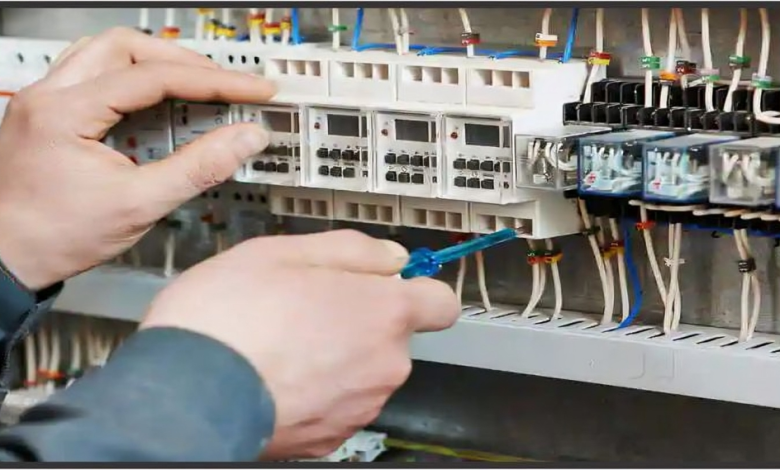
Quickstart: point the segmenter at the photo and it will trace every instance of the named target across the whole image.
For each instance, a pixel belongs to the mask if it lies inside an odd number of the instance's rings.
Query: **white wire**
[[[532,284],[531,295],[525,309],[521,314],[521,318],[527,318],[533,313],[537,306],[543,292],[546,279],[546,275],[543,266],[539,263],[532,264]],[[528,244],[531,251],[536,249],[534,240],[529,239]]]
[[[45,374],[49,372],[50,344],[48,328],[46,325],[42,325],[39,330],[37,335],[38,345],[38,365],[39,371]],[[45,384],[39,383],[39,387]]]
[[[651,268],[656,284],[660,296],[664,305],[666,304],[667,293],[665,284],[655,252],[652,238],[649,229],[644,229],[642,232]],[[645,205],[641,203],[640,208],[640,219],[642,223],[647,223],[649,219],[647,209]]]
[[[618,252],[616,257],[617,261],[621,298],[622,316],[622,320],[624,320],[630,315],[630,308],[627,277],[624,253]],[[617,221],[615,218],[609,218],[609,224],[612,232],[612,236],[615,241],[621,241],[621,236]]]
[[[603,260],[605,269],[607,289],[607,298],[605,306],[605,311],[602,320],[602,324],[608,324],[612,322],[614,311],[615,296],[614,273],[611,261],[600,255]],[[596,234],[598,244],[602,247],[606,246],[606,233],[607,224],[603,223],[600,223],[600,228]]]
[[[604,8],[596,8],[596,52],[603,52],[604,48]],[[586,82],[583,100],[584,103],[590,103],[592,99],[592,85],[595,81],[601,68],[599,64],[592,65]]]
[[[274,9],[272,8],[266,8],[265,13],[265,24],[273,23]],[[269,45],[273,44],[274,38],[272,33],[265,34],[265,43]]]
[[[149,8],[140,8],[139,17],[139,22],[138,27],[142,30],[148,30],[150,22],[150,12]]]
[[[701,12],[702,46],[704,58],[704,68],[707,70],[712,70],[714,66],[713,61],[711,45],[709,19],[709,8],[702,8]],[[714,83],[708,81],[705,86],[705,106],[707,111],[715,111],[714,100]]]
[[[338,28],[334,28],[332,35],[332,49],[335,51],[339,50],[341,43],[341,33]],[[338,8],[331,8],[331,17],[332,15],[331,23],[334,27],[340,24],[340,16]]]
[[[767,73],[770,52],[771,40],[771,30],[766,7],[759,10],[761,20],[762,40],[759,62],[757,72],[757,77],[765,77]],[[758,88],[754,90],[753,100],[753,109],[757,120],[769,124],[775,125],[780,124],[780,113],[776,111],[762,111],[762,102],[763,88]]]
[[[175,261],[176,239],[176,230],[170,227],[167,230],[166,239],[164,247],[165,260],[164,267],[164,277],[173,277],[175,270]]]
[[[563,295],[560,274],[559,268],[557,262],[554,262],[550,264],[553,282],[555,297],[555,307],[551,319],[554,320],[561,317],[561,313],[563,306]],[[550,251],[554,250],[552,239],[546,239],[545,242],[546,249]]]
[[[216,32],[215,28],[210,28],[207,35],[206,39],[210,41],[214,41],[216,38]],[[211,23],[215,20],[216,16],[216,11],[215,13],[212,9],[207,15],[205,19],[206,23]]]
[[[489,297],[486,282],[486,274],[485,269],[484,256],[482,252],[478,252],[474,255],[476,264],[478,284],[483,306],[487,311],[492,311],[492,306]]]
[[[228,26],[232,24],[232,9],[230,8],[223,8],[221,9],[222,15],[222,20],[223,25]]]
[[[199,10],[196,10],[195,25],[195,40],[203,40],[205,35],[205,29],[206,15]]]
[[[666,72],[674,72],[676,68],[677,33],[677,15],[674,8],[670,13],[669,31],[668,42]],[[664,84],[661,89],[659,105],[659,109],[666,109],[668,105],[670,86],[666,84]]]
[[[36,378],[37,374],[35,342],[35,335],[29,334],[25,337],[24,344],[26,374],[25,372],[26,381],[25,388],[33,388],[35,383],[37,382]]]
[[[605,265],[603,257],[601,255],[595,235],[589,234],[588,239],[590,245],[595,259],[602,287],[602,291],[605,303],[604,317],[606,318],[609,296]],[[592,229],[592,225],[585,201],[580,199],[578,202],[581,217],[586,231],[590,231]]]
[[[282,30],[281,44],[285,46],[289,45],[291,37],[291,32],[290,28],[286,28]],[[286,18],[290,18],[291,16],[291,11],[290,7],[285,9],[284,17]]]
[[[70,340],[70,349],[71,355],[70,364],[70,368],[72,372],[80,371],[82,367],[82,349],[81,332],[80,328],[73,327],[71,331]]]
[[[544,11],[542,20],[541,33],[545,36],[549,35],[550,25],[549,25],[552,12],[553,8],[546,8]],[[548,48],[546,47],[540,47],[539,54],[539,59],[546,60],[547,56],[547,52]]]
[[[53,374],[60,372],[61,364],[61,325],[52,321],[51,333],[50,331],[51,348],[49,364],[49,371]],[[54,392],[56,385],[55,380],[49,380],[46,384],[46,392],[50,394]]]
[[[473,33],[469,17],[466,8],[458,8],[459,13],[463,27],[464,33]],[[474,57],[475,53],[475,46],[472,44],[468,44],[466,48],[467,57]]]
[[[165,11],[165,21],[164,26],[167,27],[175,27],[176,25],[176,9],[174,8],[166,8]]]
[[[392,31],[397,53],[400,55],[404,54],[403,41],[400,31],[401,29],[399,19],[396,10],[392,8],[388,8],[388,13],[391,24]]]
[[[670,277],[664,313],[664,331],[667,335],[678,328],[681,309],[680,303],[681,295],[679,291],[679,270],[682,228],[680,223],[669,224],[668,230],[669,232],[669,243]]]
[[[410,51],[410,28],[409,19],[405,8],[400,8],[399,11],[400,17],[401,37],[402,53],[407,55]]]
[[[467,269],[468,264],[467,261],[467,257],[462,257],[459,261],[459,265],[456,282],[456,290],[455,288],[456,295],[461,303],[462,305],[463,297],[463,291]]]
[[[249,39],[251,43],[262,42],[261,37],[262,33],[259,25],[249,22],[250,26],[249,31]],[[249,8],[249,16],[250,18],[254,16],[259,14],[259,8]]]
[[[753,338],[759,315],[761,306],[761,298],[760,283],[756,271],[743,273],[742,280],[740,341],[747,341]],[[734,230],[735,241],[741,259],[745,261],[753,258],[749,243],[749,238],[745,229]],[[750,312],[750,303],[749,299],[751,290],[753,294],[752,312]]]
[[[682,57],[685,60],[691,60],[691,48],[688,40],[684,17],[684,13],[682,8],[674,8],[676,16],[676,21],[680,46]]]
[[[649,10],[646,8],[641,8],[641,19],[642,27],[644,52],[645,56],[650,57],[653,55],[650,31],[649,18]],[[653,103],[653,73],[651,69],[645,69],[645,80],[644,107],[651,107]]]
[[[735,49],[735,55],[740,56],[744,56],[744,48],[747,31],[747,9],[741,7],[740,12],[740,26]],[[738,68],[733,71],[732,78],[724,104],[724,112],[731,112],[733,108],[733,93],[737,90],[742,74],[742,68]]]

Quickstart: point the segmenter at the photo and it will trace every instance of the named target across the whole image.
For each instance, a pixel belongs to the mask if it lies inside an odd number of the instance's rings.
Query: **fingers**
[[[244,73],[219,69],[208,69],[180,63],[149,61],[106,74],[79,85],[69,88],[67,92],[90,101],[86,109],[97,107],[103,109],[109,108],[120,114],[125,114],[145,109],[169,98],[200,102],[226,102],[234,104],[251,104],[265,102],[275,94],[275,88],[269,81]]]
[[[218,68],[218,65],[206,57],[179,46],[173,41],[155,38],[130,28],[113,28],[92,38],[83,38],[67,49],[55,62],[45,80],[47,86],[62,88],[93,79],[105,73],[127,67],[133,64],[149,61],[162,61],[204,68]]]
[[[409,255],[405,248],[394,242],[375,238],[354,230],[336,230],[315,234],[284,236],[254,240],[260,250],[272,249],[275,255],[274,262],[303,266],[318,267],[342,271],[390,276],[398,274],[408,260]]]
[[[401,294],[407,303],[405,304],[408,330],[412,332],[430,332],[443,330],[452,326],[457,320],[461,311],[460,303],[451,288],[443,282],[428,278],[418,278],[410,280],[392,280],[401,284]]]
[[[49,70],[49,74],[52,71],[57,69],[59,65],[67,58],[79,51],[88,43],[94,38],[90,36],[86,36],[81,38],[61,52],[57,57],[52,63]]]
[[[263,150],[268,144],[268,133],[256,124],[237,124],[216,129],[181,148],[163,160],[138,167],[135,181],[138,197],[156,213],[149,215],[153,219],[161,218],[187,201],[199,195],[204,191],[229,179],[247,158]]]

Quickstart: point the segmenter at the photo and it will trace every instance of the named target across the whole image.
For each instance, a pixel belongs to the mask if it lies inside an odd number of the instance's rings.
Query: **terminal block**
[[[644,200],[683,204],[706,203],[708,199],[710,175],[708,150],[711,145],[735,140],[739,138],[731,135],[695,134],[650,142],[644,146],[644,173],[643,196]]]

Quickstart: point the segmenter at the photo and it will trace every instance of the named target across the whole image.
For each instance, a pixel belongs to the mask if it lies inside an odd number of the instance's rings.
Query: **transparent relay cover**
[[[584,136],[609,132],[610,128],[591,126],[567,125],[556,129],[534,135],[525,135],[519,134],[515,136],[515,143],[517,178],[517,187],[537,189],[554,189],[559,190],[577,188],[577,175],[579,139]]]
[[[675,136],[673,132],[639,130],[634,130],[582,138],[580,142],[578,180],[578,193],[583,194],[591,194],[611,196],[633,196],[640,195],[642,191],[643,143]]]
[[[710,182],[709,156],[708,150],[711,145],[738,140],[737,136],[705,134],[695,134],[646,143],[644,147],[644,170],[643,199],[675,203],[699,203],[708,201]]]
[[[777,160],[780,147],[780,138],[761,137],[712,146],[710,150],[710,170],[711,178],[709,200],[714,203],[729,204],[751,207],[763,206],[776,204],[777,184],[776,171],[778,164]]]

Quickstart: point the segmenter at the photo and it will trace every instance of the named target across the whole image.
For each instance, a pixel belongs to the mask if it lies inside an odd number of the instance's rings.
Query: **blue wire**
[[[298,45],[302,43],[300,32],[300,28],[299,15],[298,8],[291,8],[291,41],[293,45]]]
[[[631,244],[631,232],[629,228],[629,224],[625,223],[623,225],[624,251],[625,253],[625,261],[630,280],[632,285],[634,294],[633,305],[628,317],[619,324],[618,329],[626,328],[631,325],[638,316],[642,307],[643,295],[637,266],[634,260]]]
[[[364,8],[358,8],[355,23],[352,40],[352,50],[359,50],[359,46],[363,23],[364,13]]]
[[[573,10],[564,51],[562,56],[561,62],[564,63],[568,62],[571,58],[575,42],[579,11],[579,8],[573,8]]]
[[[461,53],[466,51],[466,47],[445,46],[440,47],[430,47],[424,49],[417,54],[420,56],[426,56],[439,54],[454,53]],[[485,50],[475,50],[475,53],[479,55],[485,55],[490,56],[496,53],[495,51]]]
[[[358,52],[373,49],[395,49],[397,45],[389,43],[371,43],[359,45],[353,49]],[[423,50],[427,48],[427,46],[421,45],[409,45],[410,50],[415,51]]]

